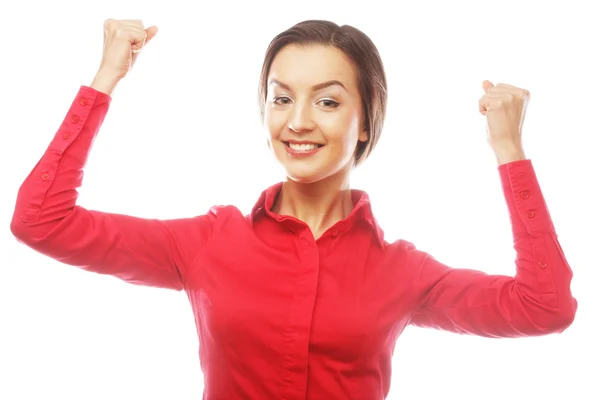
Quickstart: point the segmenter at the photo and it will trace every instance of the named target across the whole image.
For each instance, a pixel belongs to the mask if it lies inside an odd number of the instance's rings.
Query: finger
[[[484,80],[482,83],[482,87],[485,93],[486,91],[486,94],[489,90],[489,89],[494,87],[494,84],[488,80]]]
[[[501,88],[518,89],[517,87],[509,84],[502,83],[498,83],[496,86],[496,87]]]
[[[148,28],[145,31],[147,35],[146,38],[146,43],[147,43],[155,37],[158,32],[158,28],[156,26],[152,26]]]
[[[131,27],[128,31],[130,43],[131,43],[131,50],[136,53],[140,51],[144,46],[146,41],[147,35],[146,31],[137,29],[131,29]]]
[[[140,20],[124,20],[106,19],[104,22],[104,29],[106,30],[112,27],[129,27],[145,29],[142,21]]]
[[[139,28],[144,28],[144,25],[142,20],[128,19],[124,20],[120,20],[119,23],[120,21],[123,25],[128,26]]]
[[[493,88],[489,88],[491,89],[487,92],[491,94],[494,93],[511,93],[519,96],[522,98],[529,97],[530,95],[529,91],[525,89],[511,85],[507,84],[499,83]]]
[[[519,88],[511,85],[505,84],[498,84],[493,87],[489,89],[488,93],[521,93],[522,91],[523,90]]]
[[[502,96],[495,94],[487,94],[482,96],[479,100],[479,111],[482,115],[486,115],[488,110],[489,110],[497,106],[502,97]]]
[[[522,100],[527,99],[531,96],[528,90],[508,85],[507,86],[490,88],[488,95],[505,96],[516,97]]]
[[[487,113],[487,109],[484,102],[484,97],[481,97],[479,100],[479,112],[483,115],[485,116]]]

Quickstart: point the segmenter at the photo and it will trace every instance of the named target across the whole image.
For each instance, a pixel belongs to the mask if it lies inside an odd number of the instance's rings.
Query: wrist
[[[120,80],[120,78],[115,74],[108,71],[99,70],[91,83],[90,87],[98,91],[106,94],[111,96],[117,85]]]
[[[494,148],[494,151],[498,165],[501,165],[516,161],[525,160],[526,156],[522,147],[520,146],[500,146]]]

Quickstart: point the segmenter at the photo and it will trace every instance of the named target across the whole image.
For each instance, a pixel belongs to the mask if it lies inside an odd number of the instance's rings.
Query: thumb
[[[152,26],[146,29],[145,29],[147,36],[146,35],[146,40],[145,42],[147,43],[155,37],[158,32],[158,28],[156,26]]]
[[[488,80],[484,80],[482,83],[482,87],[485,93],[486,91],[486,94],[488,90],[492,87],[494,87],[494,84]]]

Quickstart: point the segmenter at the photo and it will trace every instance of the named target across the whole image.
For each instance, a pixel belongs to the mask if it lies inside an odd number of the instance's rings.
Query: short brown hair
[[[258,93],[258,100],[261,118],[264,118],[268,81],[268,76],[272,62],[281,49],[288,45],[308,45],[313,44],[330,45],[344,52],[354,63],[357,71],[358,87],[361,98],[365,125],[369,139],[365,142],[359,142],[355,158],[355,165],[359,164],[365,160],[373,150],[379,139],[381,134],[385,117],[387,102],[387,81],[381,57],[376,47],[369,37],[361,31],[349,25],[340,26],[332,22],[324,20],[307,20],[297,24],[277,35],[271,42],[267,48],[260,77]]]

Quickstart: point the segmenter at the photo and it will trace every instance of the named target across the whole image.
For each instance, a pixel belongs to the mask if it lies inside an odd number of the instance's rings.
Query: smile
[[[321,148],[324,146],[319,144],[313,143],[296,143],[284,142],[287,152],[292,156],[306,156],[314,154]]]

